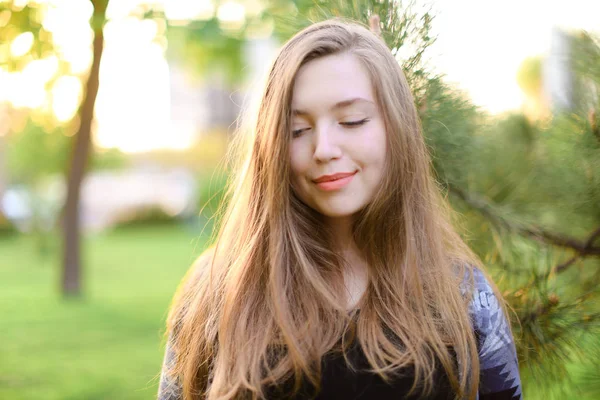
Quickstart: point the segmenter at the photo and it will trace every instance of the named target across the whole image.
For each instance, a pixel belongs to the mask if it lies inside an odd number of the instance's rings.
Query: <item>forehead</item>
[[[330,109],[335,105],[346,100],[360,98],[369,102],[353,102],[352,106],[368,105],[375,102],[372,83],[367,71],[363,64],[353,55],[349,53],[343,53],[322,57],[308,62],[299,69],[294,82],[292,102],[292,110],[305,110],[311,113]]]

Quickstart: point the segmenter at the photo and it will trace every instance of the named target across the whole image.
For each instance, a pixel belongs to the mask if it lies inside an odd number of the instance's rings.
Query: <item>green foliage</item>
[[[600,266],[597,257],[588,257],[585,249],[598,245],[589,234],[600,227],[600,145],[583,116],[572,114],[557,115],[547,123],[532,123],[520,114],[509,114],[481,126],[481,134],[474,136],[472,158],[462,166],[468,183],[454,203],[462,214],[469,233],[471,247],[477,252],[498,279],[510,303],[515,309],[520,323],[515,325],[522,370],[536,382],[556,381],[558,385],[565,385],[573,371],[566,368],[567,363],[575,362],[577,353],[585,350],[580,338],[600,334],[599,294]],[[540,392],[545,384],[535,385]]]
[[[20,183],[35,184],[45,177],[51,175],[65,175],[70,158],[73,140],[72,136],[76,121],[58,124],[54,117],[46,111],[38,110],[30,110],[22,113],[14,112],[14,119],[25,117],[24,127],[8,134],[6,155],[10,181]],[[0,67],[9,71],[20,71],[33,60],[45,58],[55,54],[59,60],[58,70],[46,85],[48,89],[59,76],[70,72],[68,63],[63,60],[55,47],[51,33],[43,27],[43,18],[51,5],[41,2],[26,2],[11,0],[0,2]],[[124,165],[124,156],[116,150],[103,151],[91,160],[91,169],[107,169],[118,168]],[[10,44],[19,35],[28,32],[33,34],[33,45],[27,53],[14,56],[10,50]],[[95,6],[105,10],[108,0],[93,1]]]
[[[34,183],[42,177],[53,174],[63,174],[66,167],[67,160],[71,138],[63,134],[61,130],[57,129],[49,132],[32,120],[28,119],[23,130],[8,136],[7,153],[7,166],[13,181],[24,183]]]
[[[7,167],[10,172],[10,181],[28,184],[34,184],[44,177],[57,174],[61,176],[65,174],[73,143],[73,137],[64,134],[65,128],[59,127],[49,130],[31,119],[28,119],[22,131],[16,132],[8,136],[7,151]],[[97,152],[91,160],[90,168],[94,170],[118,169],[126,166],[126,156],[117,149],[109,149]]]
[[[115,218],[117,219],[116,229],[127,228],[134,228],[146,226],[157,226],[177,224],[180,221],[174,216],[169,214],[161,208],[153,205],[152,207],[140,208],[123,213]]]
[[[584,395],[595,399],[600,398],[600,371],[597,367],[597,361],[600,356],[600,348],[597,342],[595,344],[592,340],[588,340],[589,344],[590,354],[585,354],[582,358],[580,365],[575,370],[574,377],[574,381],[578,387],[582,388],[582,392]]]
[[[582,32],[572,37],[572,63],[573,71],[577,79],[575,91],[581,98],[578,105],[583,107],[583,111],[587,111],[591,108],[596,110],[596,115],[600,114],[600,37],[587,32]]]
[[[479,128],[481,132],[476,136],[472,142],[476,155],[474,168],[468,170],[469,180],[474,183],[472,189],[481,193],[485,193],[495,204],[502,204],[514,193],[516,185],[523,180],[531,169],[530,159],[532,155],[534,135],[536,128],[521,114],[511,114],[496,120],[491,120],[485,125],[481,124]]]
[[[575,114],[558,115],[547,125],[530,123],[521,115],[509,115],[482,128],[482,134],[477,136],[474,145],[478,159],[474,159],[472,167],[467,170],[472,191],[483,193],[494,203],[512,209],[512,218],[533,221],[548,228],[575,235],[584,235],[600,223],[600,143],[591,132],[585,119]]]
[[[0,67],[4,68],[10,71],[17,71],[22,70],[27,63],[33,59],[40,59],[55,54],[55,49],[52,40],[52,35],[50,31],[46,30],[42,24],[42,19],[47,5],[39,4],[33,2],[25,4],[21,1],[8,0],[0,3]],[[15,57],[11,54],[10,45],[16,37],[25,32],[30,32],[34,39],[32,47],[23,56]]]
[[[90,170],[116,170],[121,169],[127,166],[128,162],[128,158],[124,153],[114,147],[109,149],[96,149],[91,159],[91,163]]]
[[[7,219],[1,211],[0,212],[0,238],[1,238],[12,235],[16,233],[16,230],[14,226]]]
[[[422,99],[421,118],[425,138],[430,150],[434,171],[439,182],[450,182],[456,185],[466,185],[468,176],[465,172],[464,165],[472,162],[471,157],[476,156],[473,149],[481,118],[477,109],[464,94],[451,88],[443,82],[441,78],[437,77],[430,79],[425,86],[426,90]]]
[[[243,56],[242,52],[244,41],[244,31],[236,31],[232,32],[223,30],[217,18],[213,18],[205,21],[195,21],[185,26],[169,26],[167,32],[167,38],[169,42],[168,58],[182,60],[191,75],[197,78],[212,76],[216,73],[220,74],[231,84],[241,83],[243,76]]]

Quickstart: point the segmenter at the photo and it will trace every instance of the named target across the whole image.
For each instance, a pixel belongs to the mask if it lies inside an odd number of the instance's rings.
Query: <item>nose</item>
[[[316,162],[325,162],[342,157],[342,151],[339,145],[338,139],[335,134],[335,128],[330,126],[317,126],[315,129],[315,135],[313,135],[314,141],[314,152],[313,157]]]

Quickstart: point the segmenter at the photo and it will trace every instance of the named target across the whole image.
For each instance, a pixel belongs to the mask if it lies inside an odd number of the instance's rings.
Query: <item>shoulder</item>
[[[499,298],[500,294],[496,289],[492,280],[480,269],[473,267],[473,290],[469,305],[469,311],[475,328],[482,334],[489,334],[502,328],[502,330],[506,335],[510,335],[510,328],[508,319],[504,312],[504,308],[501,303],[503,299]]]
[[[174,365],[175,359],[175,354],[171,346],[170,340],[166,345],[164,358],[160,376],[157,400],[178,400],[182,399],[182,389],[179,380],[173,376],[171,371]]]
[[[519,369],[515,343],[513,337],[509,319],[505,312],[500,295],[491,279],[479,268],[473,267],[473,287],[466,282],[466,287],[472,288],[472,297],[469,303],[469,312],[478,343],[480,366],[480,387],[479,391],[481,395],[507,395],[499,398],[516,399],[521,399],[521,391]]]
[[[460,288],[461,292],[463,296],[470,296],[469,309],[470,316],[479,321],[486,314],[499,312],[502,309],[500,301],[496,293],[495,286],[486,273],[476,266],[470,266],[465,268]]]
[[[470,293],[469,306],[469,314],[475,331],[480,338],[480,342],[490,335],[498,335],[497,339],[504,343],[512,342],[509,320],[505,314],[502,305],[500,295],[496,289],[493,282],[486,273],[477,267],[474,266],[465,272],[461,288],[463,295],[468,296]]]
[[[493,281],[480,269],[476,267],[473,267],[473,287],[472,296],[470,304],[470,313],[479,320],[486,315],[493,314],[500,312],[502,307],[494,289]]]

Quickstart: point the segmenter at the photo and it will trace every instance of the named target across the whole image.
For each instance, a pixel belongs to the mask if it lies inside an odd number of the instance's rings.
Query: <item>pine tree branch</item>
[[[557,274],[562,272],[572,265],[574,263],[582,257],[579,253],[568,260],[552,268],[551,272],[552,271]]]
[[[539,239],[543,242],[549,243],[561,247],[573,249],[582,257],[589,256],[600,256],[600,247],[594,247],[593,244],[596,239],[600,236],[600,228],[593,232],[589,238],[584,242],[578,240],[567,236],[546,231],[540,228],[535,228],[517,227],[520,232],[532,237],[535,239]]]
[[[561,302],[558,296],[554,293],[549,294],[545,302],[537,307],[536,309],[519,318],[520,322],[525,325],[534,321],[547,314],[554,309],[569,308],[575,307],[579,304],[583,303],[591,297],[595,295],[595,291],[591,290],[582,294],[567,305],[563,302]],[[578,321],[585,324],[593,325],[600,321],[600,313],[592,313],[590,314],[584,314],[582,317],[583,321]]]
[[[585,256],[580,253],[578,253],[566,261],[553,267],[545,273],[537,276],[520,290],[528,290],[539,282],[548,279],[549,276],[553,274],[559,274],[563,272],[567,269],[577,261]],[[586,242],[586,247],[591,246],[596,239],[600,236],[600,228],[594,232],[590,236]]]
[[[577,257],[600,256],[600,246],[594,246],[594,241],[600,237],[600,227],[593,232],[587,240],[583,242],[575,238],[560,234],[551,232],[539,227],[533,227],[511,221],[495,212],[493,207],[489,203],[466,192],[454,185],[447,183],[448,191],[458,197],[471,207],[477,210],[487,219],[494,224],[499,225],[507,229],[532,238],[539,241],[557,246],[574,250],[577,254]],[[561,272],[573,264],[574,260],[570,262],[556,266],[557,272]]]
[[[488,202],[466,193],[466,192],[456,186],[446,182],[445,185],[448,191],[456,196],[472,208],[476,210],[492,223],[507,229],[511,229],[512,225],[505,219],[496,214]]]
[[[593,249],[593,245],[596,240],[600,237],[600,228],[593,232],[585,243],[582,252],[580,252],[573,257],[567,261],[557,266],[553,269],[555,273],[560,273],[565,270],[578,259],[587,255],[590,249]]]

